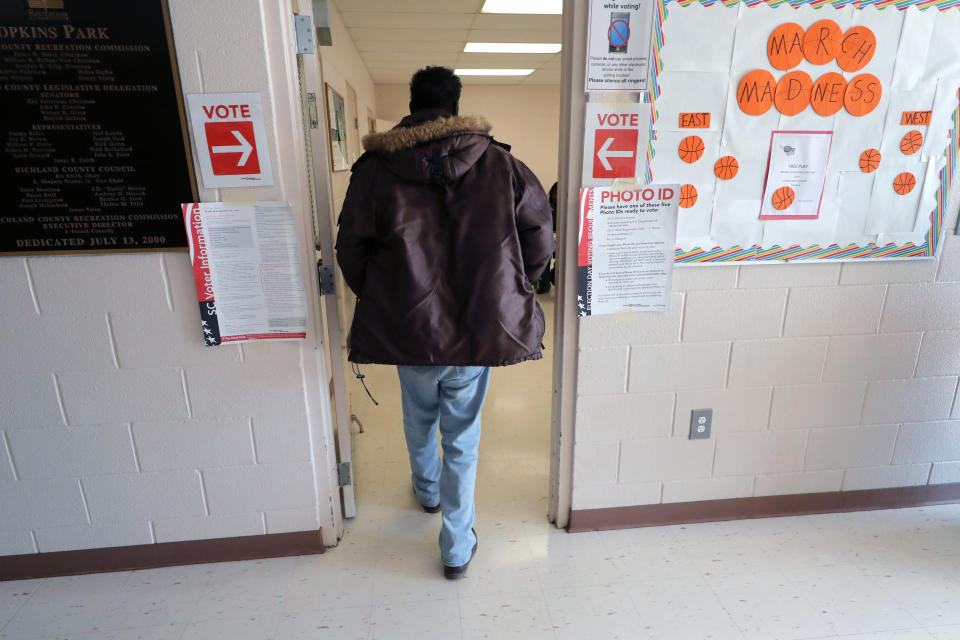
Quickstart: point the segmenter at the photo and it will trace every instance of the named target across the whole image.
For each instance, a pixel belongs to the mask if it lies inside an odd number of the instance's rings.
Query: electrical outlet
[[[708,439],[711,433],[712,419],[712,409],[694,409],[691,413],[690,432],[689,439]]]

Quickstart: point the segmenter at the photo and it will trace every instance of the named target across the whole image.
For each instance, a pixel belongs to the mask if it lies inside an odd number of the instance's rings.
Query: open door
[[[343,518],[353,518],[357,512],[352,464],[351,418],[345,380],[345,363],[346,331],[342,306],[343,292],[337,283],[334,244],[334,206],[331,174],[332,166],[331,129],[327,122],[338,122],[336,117],[328,118],[328,110],[343,109],[343,104],[336,105],[335,96],[328,96],[318,52],[298,55],[299,90],[303,114],[307,161],[310,172],[317,265],[317,275],[321,282],[322,312],[326,334],[326,356],[331,377],[328,389],[334,409],[335,435],[342,514]],[[293,0],[293,11],[301,16],[309,16],[313,22],[311,2],[305,0]]]

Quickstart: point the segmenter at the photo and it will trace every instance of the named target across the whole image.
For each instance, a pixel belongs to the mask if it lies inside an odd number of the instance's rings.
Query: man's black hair
[[[460,79],[449,68],[438,66],[428,66],[417,71],[412,77],[410,84],[410,111],[414,112],[426,108],[446,109],[456,114],[462,86]]]

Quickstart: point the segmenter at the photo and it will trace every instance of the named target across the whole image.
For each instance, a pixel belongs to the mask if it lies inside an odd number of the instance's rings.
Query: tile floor
[[[826,638],[853,640],[960,640],[960,505],[898,510],[574,534],[556,530],[545,521],[548,469],[550,364],[548,360],[497,371],[485,413],[478,496],[479,551],[465,580],[450,583],[442,579],[436,541],[440,517],[420,512],[411,494],[402,437],[398,424],[399,389],[391,369],[370,368],[368,382],[382,407],[375,408],[354,389],[355,407],[366,431],[355,435],[360,517],[349,524],[342,544],[323,555],[0,583],[0,638],[23,640],[224,640],[502,638],[681,640],[784,640]]]

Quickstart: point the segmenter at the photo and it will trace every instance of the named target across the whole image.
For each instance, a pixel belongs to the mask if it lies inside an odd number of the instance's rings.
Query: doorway
[[[334,46],[319,48],[324,82],[346,95],[347,147],[352,158],[362,154],[359,114],[366,114],[366,129],[391,127],[407,113],[409,78],[415,70],[432,64],[465,69],[524,69],[525,75],[479,76],[462,73],[461,113],[482,115],[491,120],[494,138],[513,146],[513,153],[536,174],[546,192],[557,179],[559,139],[561,15],[483,14],[483,0],[440,7],[432,13],[367,10],[364,5],[328,3]],[[547,526],[548,511],[563,526],[551,499],[558,490],[556,433],[550,433],[555,401],[554,322],[557,311],[555,286],[537,297],[548,320],[543,360],[494,370],[484,412],[477,490],[478,529],[493,526],[505,531]],[[350,431],[352,475],[357,501],[357,517],[347,521],[346,532],[359,531],[416,513],[403,437],[399,384],[395,367],[363,367],[364,381],[379,404],[375,406],[362,384],[351,374],[343,353]],[[515,42],[520,39],[538,41],[538,54],[474,53],[467,42]],[[331,172],[332,219],[336,220],[349,180],[349,172]],[[338,290],[343,332],[345,336],[352,316],[353,296]],[[411,28],[415,25],[434,25],[438,28]],[[453,30],[439,26],[463,25]]]

